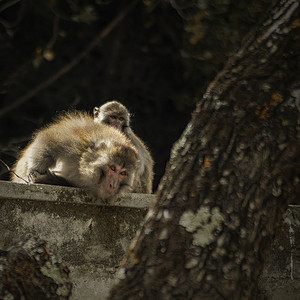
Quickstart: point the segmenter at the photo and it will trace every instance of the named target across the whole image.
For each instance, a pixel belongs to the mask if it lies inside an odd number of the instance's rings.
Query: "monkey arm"
[[[130,127],[126,127],[124,130],[125,135],[129,138],[138,151],[138,152],[140,156],[140,165],[139,174],[136,175],[141,178],[140,179],[137,184],[137,188],[136,192],[148,193],[152,193],[152,184],[154,175],[153,174],[153,167],[154,163],[151,155],[145,144],[142,141],[133,131]]]
[[[46,184],[64,186],[72,186],[72,184],[66,179],[62,177],[58,176],[53,172],[49,170],[47,170],[46,174],[37,174],[35,178],[34,183]]]

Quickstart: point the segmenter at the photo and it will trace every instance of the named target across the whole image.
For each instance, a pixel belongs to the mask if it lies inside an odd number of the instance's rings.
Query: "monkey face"
[[[125,122],[125,118],[122,116],[114,114],[110,114],[112,115],[108,115],[104,121],[105,123],[114,127],[121,131],[122,131],[124,126],[126,125]]]
[[[112,101],[105,104],[100,107],[95,107],[94,110],[94,121],[97,123],[104,123],[106,124],[114,127],[121,131],[124,131],[124,128],[129,126],[129,122],[130,116],[128,111],[125,106],[124,106],[120,103],[116,101]]]
[[[133,182],[135,175],[135,169],[137,165],[138,157],[137,152],[129,145],[116,142],[112,143],[108,141],[102,141],[85,150],[79,162],[79,173],[80,177],[76,178],[71,182],[76,186],[84,187],[97,196],[103,199],[107,199],[119,193],[128,192],[132,191]],[[116,131],[119,134],[117,130],[113,130],[115,134]]]
[[[123,191],[124,187],[131,187],[131,171],[123,166],[120,165],[113,160],[111,161],[108,153],[104,153],[100,156],[96,156],[97,153],[90,152],[92,153],[85,153],[80,163],[80,178],[79,182],[83,185],[81,186],[88,190],[96,196],[103,199],[107,199],[114,196],[119,193]],[[94,153],[95,157],[91,157]]]
[[[104,179],[104,189],[105,193],[113,195],[117,192],[121,184],[126,178],[128,174],[127,169],[120,166],[116,164],[111,164],[106,166],[106,175]]]
[[[112,197],[121,192],[122,192],[123,186],[127,186],[129,177],[129,172],[126,168],[114,163],[109,163],[102,166],[93,172],[94,174],[93,178],[90,178],[90,180],[87,184],[86,188],[90,190],[94,194],[99,197],[103,199],[107,199]],[[95,183],[95,179],[97,179],[97,183]]]
[[[81,175],[80,181],[83,185],[83,187],[90,191],[94,195],[103,199],[107,199],[117,194],[122,190],[122,186],[125,185],[128,179],[128,171],[127,169],[116,164],[105,164],[107,165],[95,166],[90,166],[89,172],[79,174]]]

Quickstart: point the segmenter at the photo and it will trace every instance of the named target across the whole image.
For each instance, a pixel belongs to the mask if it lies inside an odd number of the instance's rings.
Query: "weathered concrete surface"
[[[17,199],[45,201],[55,201],[71,203],[86,203],[100,205],[111,205],[127,207],[142,208],[147,208],[150,202],[154,196],[145,194],[128,194],[120,196],[112,201],[108,202],[98,198],[96,198],[87,193],[87,191],[83,189],[71,187],[58,186],[39,184],[18,184],[10,182],[0,180],[0,197],[3,197],[7,199]]]
[[[116,271],[123,255],[127,248],[146,212],[146,208],[154,197],[150,195],[129,194],[117,199],[111,205],[98,199],[91,197],[84,191],[80,189],[46,185],[29,185],[6,182],[0,182],[0,248],[6,248],[29,234],[40,237],[48,242],[56,251],[64,263],[68,265],[71,271],[71,277],[73,284],[72,299],[105,299],[114,280]]]
[[[134,194],[127,194],[110,203],[91,197],[83,189],[46,185],[29,185],[0,181],[0,248],[6,248],[29,234],[37,236],[47,241],[56,251],[64,263],[68,265],[71,271],[71,277],[74,285],[72,299],[76,300],[89,299],[105,299],[114,282],[117,269],[121,260],[146,212],[146,208],[153,199],[154,195]],[[271,252],[260,281],[261,288],[265,295],[274,300],[300,300],[300,206],[290,206],[285,216],[277,236],[273,242]]]
[[[272,248],[264,269],[261,279],[260,285],[261,289],[269,299],[276,300],[300,300],[300,205],[291,205],[285,214],[281,225],[272,244]]]

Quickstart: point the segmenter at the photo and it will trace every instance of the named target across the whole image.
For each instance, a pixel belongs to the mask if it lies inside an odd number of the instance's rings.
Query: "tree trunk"
[[[124,259],[120,283],[112,289],[110,299],[258,299],[257,281],[277,226],[289,202],[296,202],[300,192],[299,117],[300,85],[299,58],[300,52],[299,15],[298,0],[278,2],[257,30],[249,36],[237,54],[233,56],[211,84],[193,114],[190,122],[172,150],[171,157],[158,189],[156,201],[149,210],[145,222]]]
[[[45,242],[34,238],[30,238],[23,241],[5,251],[0,251],[0,299],[26,299],[30,300],[37,299],[56,299],[58,300],[69,299],[71,294],[72,286],[69,276],[69,272],[68,268],[58,261],[49,249]]]

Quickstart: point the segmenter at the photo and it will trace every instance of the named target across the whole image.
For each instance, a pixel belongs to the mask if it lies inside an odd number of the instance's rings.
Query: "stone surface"
[[[147,208],[154,196],[147,194],[134,194],[136,193],[122,195],[110,202],[91,196],[93,195],[88,194],[86,190],[78,188],[70,187],[39,184],[18,184],[11,182],[0,180],[0,197],[8,199],[16,199],[46,201],[54,201],[72,203],[80,203],[78,204],[86,203],[100,205],[111,205],[127,207],[142,208]]]
[[[300,205],[290,205],[283,218],[283,221],[273,241],[270,254],[261,277],[260,285],[261,289],[269,299],[276,300],[300,300]]]
[[[29,235],[37,236],[47,241],[53,248],[63,262],[69,266],[73,285],[72,300],[90,299],[105,299],[115,280],[117,270],[124,254],[142,221],[150,202],[154,199],[154,195],[136,194],[127,194],[109,203],[90,196],[83,189],[46,185],[29,185],[0,181],[0,248],[6,248],[11,245]],[[274,300],[296,300],[300,298],[300,206],[289,206],[281,226],[273,242],[271,252],[260,281],[261,289],[265,295]]]
[[[114,281],[116,271],[123,256],[138,228],[146,212],[146,208],[154,196],[141,194],[129,194],[116,199],[112,205],[91,197],[83,190],[75,188],[45,185],[33,185],[19,184],[2,181],[0,185],[0,226],[1,230],[0,241],[0,248],[6,248],[11,245],[29,235],[37,236],[47,241],[58,254],[63,262],[70,267],[73,286],[72,299],[104,299]]]

